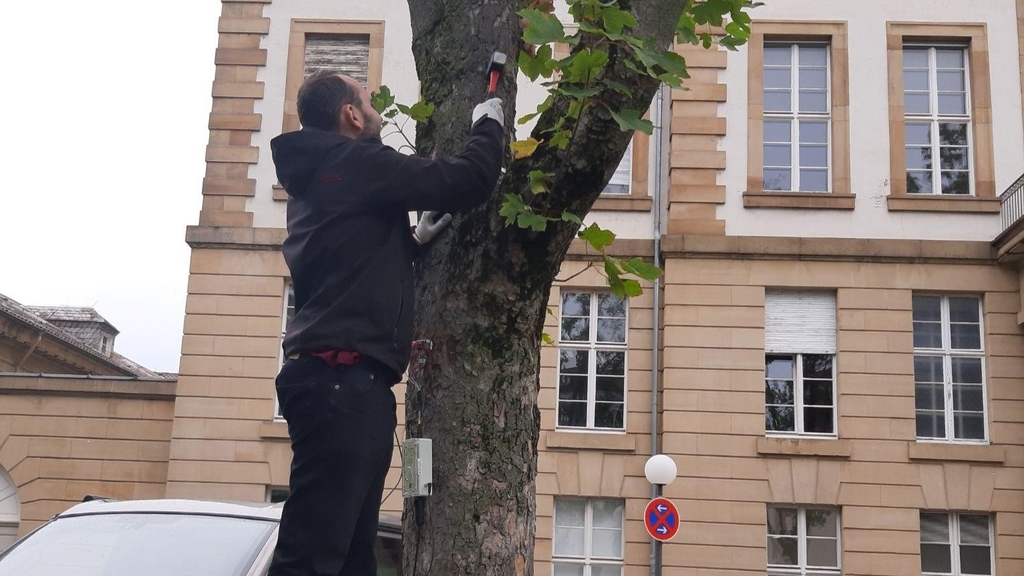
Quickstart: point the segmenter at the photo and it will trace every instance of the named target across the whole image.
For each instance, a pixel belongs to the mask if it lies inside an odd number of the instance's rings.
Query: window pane
[[[798,539],[795,537],[773,537],[769,536],[767,545],[768,551],[768,564],[773,565],[781,565],[798,566]]]
[[[903,62],[904,68],[926,68],[929,66],[928,61],[928,48],[910,48],[904,47],[903,56]]]
[[[589,316],[590,312],[590,306],[591,298],[589,293],[563,293],[562,300],[562,307],[561,311],[563,316]]]
[[[595,527],[606,528],[615,528],[621,530],[623,525],[624,503],[619,500],[600,499],[592,501],[593,521]]]
[[[596,389],[595,400],[602,402],[618,402],[620,403],[624,401],[624,378],[610,377],[598,377],[596,380]]]
[[[950,324],[951,347],[954,349],[963,350],[981,350],[981,344],[980,326],[975,324]]]
[[[966,91],[964,76],[964,72],[959,70],[939,70],[937,73],[937,86],[939,91],[948,92],[962,92]]]
[[[949,526],[949,516],[946,514],[930,513],[920,513],[921,538],[922,542],[935,543],[950,543]]]
[[[827,70],[824,68],[807,68],[801,67],[799,73],[800,89],[806,89],[813,88],[823,90],[827,89]]]
[[[583,402],[558,401],[558,426],[573,427],[586,427],[586,412],[587,404]]]
[[[769,120],[765,120],[763,124],[764,130],[764,142],[776,142],[787,143],[791,142],[791,126],[790,121]]]
[[[791,45],[766,45],[764,49],[764,61],[765,65],[791,65]]]
[[[764,107],[765,112],[791,112],[791,92],[787,90],[785,91],[766,90],[764,94]]]
[[[560,349],[560,362],[559,366],[560,374],[564,374],[586,375],[588,371],[589,354],[588,350]]]
[[[611,351],[602,351],[600,350],[596,352],[597,374],[605,376],[612,375],[625,375],[624,365],[625,357],[625,352]]]
[[[829,408],[804,408],[804,432],[809,433],[819,433],[824,434],[833,432],[833,412],[831,407]]]
[[[833,355],[807,354],[802,356],[803,362],[803,378],[827,379],[831,379],[833,372],[832,368],[834,359]]]
[[[940,411],[944,410],[944,386],[940,383],[938,384],[919,384],[915,385],[915,408],[919,410],[936,411]]]
[[[991,552],[989,546],[968,546],[962,545],[960,548],[960,561],[962,574],[967,575],[988,575],[992,574],[991,558]]]
[[[794,371],[795,367],[793,357],[789,356],[770,355],[765,357],[765,373],[767,378],[774,379],[785,379],[792,380],[795,375]]]
[[[961,47],[954,49],[936,49],[936,62],[938,68],[964,68],[964,51]]]
[[[802,112],[827,112],[827,93],[823,91],[807,91],[801,90],[799,94],[799,110]]]
[[[597,333],[596,337],[598,342],[611,342],[624,343],[626,340],[626,323],[625,319],[619,318],[599,318],[597,321]]]
[[[787,67],[784,68],[766,68],[764,71],[764,88],[791,88],[791,69]]]
[[[952,562],[949,545],[937,544],[927,544],[921,543],[921,563],[923,572],[950,573],[952,569]]]
[[[787,191],[792,190],[792,179],[790,170],[765,169],[763,172],[764,190],[783,190]]]
[[[915,381],[919,383],[943,383],[943,366],[942,357],[938,356],[931,356],[915,355],[914,360]]]
[[[824,382],[820,381],[808,381],[804,380],[804,389],[803,400],[805,405],[816,406],[832,406],[832,392],[833,386],[831,381]]]
[[[834,538],[838,537],[838,532],[837,515],[835,511],[829,510],[816,510],[812,509],[806,511],[807,525],[807,535],[814,537],[829,537]]]
[[[602,565],[596,564],[591,566],[591,576],[622,576],[622,567],[618,566]]]
[[[824,192],[828,190],[827,170],[811,170],[805,169],[800,171],[800,191],[807,192]]]
[[[590,323],[588,318],[563,318],[562,323],[561,336],[561,340],[566,341],[589,341],[589,335]]]
[[[907,123],[905,127],[906,140],[906,144],[911,145],[931,145],[931,124]]]
[[[984,415],[979,413],[959,412],[954,412],[954,437],[957,439],[982,440],[985,436],[984,431]]]
[[[769,535],[779,535],[796,536],[798,533],[797,525],[798,519],[798,512],[796,508],[787,508],[772,506],[767,507],[767,531]]]
[[[925,91],[929,90],[929,75],[927,70],[904,70],[904,89],[910,91]]]
[[[952,397],[953,409],[956,411],[983,412],[984,408],[983,391],[982,386],[972,385],[962,385],[954,384],[952,388]]]
[[[942,348],[942,343],[941,324],[938,322],[925,322],[913,321],[913,342],[915,348]]]
[[[969,148],[965,147],[943,146],[939,148],[940,162],[940,168],[943,170],[967,170],[969,166]]]
[[[626,314],[627,305],[625,300],[611,293],[602,293],[597,295],[598,303],[598,315],[602,317],[612,317],[625,318]]]
[[[828,47],[824,46],[810,46],[802,45],[799,49],[799,62],[801,66],[825,66],[827,63],[827,55]]]
[[[960,533],[959,541],[963,544],[990,545],[989,528],[989,516],[973,514],[958,514]]]
[[[920,438],[946,438],[945,425],[945,418],[943,412],[934,412],[918,411],[916,417],[916,435]]]
[[[620,403],[613,403],[597,402],[595,405],[595,428],[623,429],[624,404]]]
[[[908,146],[906,149],[906,165],[908,170],[928,170],[932,168],[932,156],[933,152],[931,147],[922,147]]]
[[[907,175],[907,189],[909,194],[929,194],[933,192],[932,183],[932,176],[930,172],[912,171],[908,170]]]
[[[586,501],[579,499],[569,499],[555,498],[555,525],[563,527],[576,527],[583,528],[585,525],[585,517]]]
[[[965,171],[963,172],[947,172],[943,171],[941,175],[942,180],[941,185],[942,194],[968,195],[970,191],[969,173]]]
[[[827,122],[821,121],[809,121],[803,120],[799,122],[799,141],[802,143],[818,143],[823,144],[827,143],[827,130],[828,126]]]
[[[567,400],[586,401],[587,397],[587,389],[588,385],[586,376],[571,376],[563,375],[559,377],[559,387],[558,396],[559,400]]]
[[[979,323],[980,321],[979,299],[972,297],[949,297],[950,322]]]
[[[914,321],[933,321],[937,322],[941,320],[941,296],[912,295],[912,317]]]
[[[584,528],[578,528],[556,527],[554,533],[554,555],[565,556],[584,556]]]
[[[776,144],[764,144],[764,166],[785,167],[791,166],[791,146],[787,144],[780,145]]]
[[[584,565],[578,564],[570,564],[554,563],[553,576],[584,576]]]
[[[828,167],[828,151],[827,146],[819,145],[800,145],[800,166],[805,167]]]
[[[964,93],[939,93],[938,98],[938,111],[940,115],[966,115],[966,97]]]
[[[793,384],[791,381],[767,379],[766,384],[765,397],[766,405],[794,405],[794,395]]]
[[[838,558],[837,541],[829,539],[807,539],[807,564],[810,566],[817,566],[838,567]]]
[[[982,362],[980,358],[967,358],[951,357],[952,379],[952,383],[971,384],[982,384]]]
[[[938,124],[940,144],[944,146],[968,146],[968,125],[965,123],[954,123],[944,122]]]
[[[620,558],[623,556],[622,547],[622,533],[620,529],[611,530],[595,528],[592,534],[592,556],[607,558]]]
[[[930,113],[930,102],[928,93],[921,93],[916,92],[912,93],[905,93],[904,98],[905,114],[926,114]]]

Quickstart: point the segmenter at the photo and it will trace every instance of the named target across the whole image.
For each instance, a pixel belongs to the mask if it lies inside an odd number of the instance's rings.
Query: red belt
[[[329,366],[333,367],[339,365],[353,365],[361,361],[361,356],[357,351],[345,350],[325,350],[327,351],[315,352],[309,354],[318,357],[324,360]]]

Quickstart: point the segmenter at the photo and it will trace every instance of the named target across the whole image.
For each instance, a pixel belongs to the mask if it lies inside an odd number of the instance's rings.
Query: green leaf
[[[618,82],[607,78],[602,80],[601,82],[610,88],[627,96],[632,97],[633,92],[629,87],[624,84]]]
[[[510,143],[510,147],[513,153],[514,159],[520,159],[527,158],[533,155],[540,143],[539,141],[531,137],[525,140],[517,141]]]
[[[553,345],[556,343],[552,340],[551,336],[545,332],[543,333],[542,333],[541,337],[543,344],[548,345]]]
[[[531,191],[535,194],[540,194],[548,192],[550,182],[554,175],[553,173],[548,173],[541,170],[532,170],[528,175]]]
[[[560,130],[553,135],[550,139],[549,144],[554,147],[560,150],[565,150],[570,142],[571,136],[571,132],[568,130]]]
[[[569,57],[567,62],[563,60],[564,81],[570,81],[589,82],[607,63],[609,58],[608,53],[602,50],[597,50],[583,49]]]
[[[544,216],[528,211],[519,213],[517,222],[520,228],[527,229],[527,228],[537,232],[541,232],[545,230],[547,226],[547,220]]]
[[[536,9],[526,9],[519,11],[520,17],[528,23],[523,34],[523,39],[527,44],[540,45],[556,42],[561,42],[565,40],[565,34],[563,26],[556,16],[542,12]]]
[[[521,51],[518,60],[519,66],[523,73],[533,81],[540,77],[550,78],[553,72],[557,67],[556,61],[552,59],[552,49],[550,45],[542,45],[536,52],[536,56],[532,56],[525,52]]]
[[[519,195],[513,194],[506,194],[505,199],[498,214],[506,220],[506,226],[509,226],[516,221],[519,214],[526,209],[523,200]]]
[[[662,276],[664,272],[661,268],[645,262],[639,258],[635,258],[622,264],[623,269],[629,273],[633,274],[645,280],[653,281]]]
[[[582,220],[577,215],[567,211],[563,211],[561,218],[562,221],[571,222],[576,223],[574,224],[582,225]]]
[[[409,112],[407,114],[414,120],[418,122],[425,122],[432,114],[435,108],[433,104],[425,103],[427,102],[420,101],[409,108]]]
[[[601,88],[597,87],[590,87],[561,84],[554,90],[558,92],[572,97],[581,99],[595,96],[601,92]]]
[[[390,90],[386,85],[382,85],[379,90],[373,93],[371,97],[371,106],[377,113],[382,114],[391,106],[394,104],[395,99]]]
[[[567,112],[567,116],[574,119],[578,119],[582,111],[583,107],[583,103],[579,100],[572,100],[569,104]]]
[[[603,229],[595,223],[580,231],[577,237],[588,242],[596,250],[601,251],[613,242],[616,236],[612,231]]]
[[[624,279],[622,282],[622,287],[626,297],[636,297],[642,295],[642,288],[638,281],[631,279]]]
[[[602,13],[602,17],[606,31],[613,35],[621,35],[624,27],[635,27],[637,24],[636,18],[631,13],[613,6],[604,9]]]
[[[640,111],[631,109],[623,110],[619,113],[609,108],[609,112],[619,125],[620,129],[624,131],[640,131],[648,135],[653,134],[653,122],[642,118]]]

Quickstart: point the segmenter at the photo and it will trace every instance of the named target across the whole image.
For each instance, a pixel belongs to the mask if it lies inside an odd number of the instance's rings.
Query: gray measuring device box
[[[432,495],[432,440],[425,438],[414,438],[403,441],[403,461],[402,466],[403,498],[412,498]]]

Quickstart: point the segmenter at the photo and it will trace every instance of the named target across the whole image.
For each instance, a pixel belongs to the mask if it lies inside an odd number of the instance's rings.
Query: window
[[[907,192],[911,194],[953,194],[968,195],[972,193],[971,163],[971,119],[970,96],[968,88],[968,62],[966,49],[958,46],[937,46],[905,45],[903,51],[903,64]]]
[[[748,114],[747,189],[744,195],[744,207],[836,209],[854,209],[854,201],[849,182],[849,109],[847,33],[845,23],[761,21],[755,23],[748,46]]]
[[[288,327],[295,315],[295,297],[293,283],[289,280],[285,284],[283,303],[282,320],[282,330],[281,334],[282,342]],[[282,418],[279,404],[275,393],[275,418]],[[283,366],[285,360],[283,346],[280,351],[279,365]]]
[[[829,163],[829,129],[831,114],[829,79],[829,45],[822,43],[782,43],[766,42],[764,48],[763,182],[765,191],[830,192]]]
[[[554,576],[621,576],[623,572],[624,525],[624,504],[621,500],[595,499],[555,498],[552,564]]]
[[[12,479],[3,466],[0,466],[0,553],[14,543],[17,538],[20,520],[20,506],[17,494],[17,487]]]
[[[773,506],[767,507],[767,576],[827,576],[840,574],[839,514],[837,510]]]
[[[613,194],[626,195],[630,194],[632,178],[633,150],[633,141],[631,140],[611,179],[601,194]]]
[[[920,512],[920,540],[921,570],[923,575],[929,576],[993,575],[993,556],[990,519],[988,515],[936,512]]]
[[[557,425],[561,427],[618,430],[624,430],[626,377],[627,302],[609,292],[563,292],[561,300]]]
[[[768,290],[765,296],[765,428],[767,434],[791,434],[835,437],[836,433],[836,387],[835,364],[836,342],[836,316],[835,297],[834,293],[779,291]]]
[[[991,98],[986,25],[973,23],[906,23],[888,22],[887,29],[890,111],[889,124],[891,188],[887,201],[889,210],[999,213],[994,174]]]
[[[915,294],[912,300],[915,394],[917,438],[921,439],[959,441],[983,441],[987,439],[985,406],[984,361],[980,299],[972,296],[948,296]]]
[[[372,91],[378,89],[381,83],[384,22],[364,21],[303,20],[292,20],[287,69],[284,124],[283,128],[285,132],[299,129],[296,104],[298,89],[304,79],[319,69],[332,69],[351,76]]]

